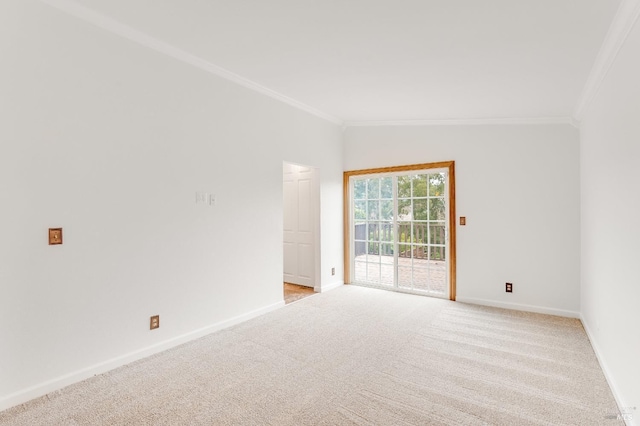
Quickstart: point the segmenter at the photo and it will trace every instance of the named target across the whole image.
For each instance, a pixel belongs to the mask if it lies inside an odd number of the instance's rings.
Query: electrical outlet
[[[332,267],[331,270],[331,275],[334,276],[335,274],[335,267]]]
[[[159,328],[159,315],[155,315],[150,317],[150,330],[156,329]]]
[[[513,292],[513,284],[511,283],[506,283],[505,286],[505,291],[509,293]]]

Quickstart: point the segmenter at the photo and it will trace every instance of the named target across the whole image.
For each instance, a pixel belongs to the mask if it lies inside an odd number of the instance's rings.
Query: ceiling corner
[[[620,5],[601,47],[582,92],[574,111],[573,120],[577,123],[579,123],[596,94],[613,63],[614,63],[618,53],[638,19],[640,15],[640,0],[622,0]]]

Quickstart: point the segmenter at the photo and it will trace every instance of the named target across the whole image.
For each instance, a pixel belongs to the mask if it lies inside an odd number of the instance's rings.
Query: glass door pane
[[[353,189],[354,256],[354,277],[356,282],[369,283],[379,285],[393,285],[393,279],[389,277],[389,267],[385,257],[392,251],[391,244],[393,240],[392,230],[389,228],[387,219],[390,215],[388,203],[394,201],[388,193],[389,182],[378,177],[354,180]],[[383,258],[385,264],[383,268]]]
[[[355,177],[351,178],[352,205],[353,277],[354,282],[369,285],[390,287],[405,291],[448,297],[448,240],[448,209],[446,173],[437,171],[426,170],[408,173]]]

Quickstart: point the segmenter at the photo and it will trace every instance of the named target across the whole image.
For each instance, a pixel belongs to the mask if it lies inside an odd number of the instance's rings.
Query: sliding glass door
[[[426,169],[404,172],[356,175],[349,177],[351,282],[355,283],[435,296],[449,298],[449,212],[448,169]]]

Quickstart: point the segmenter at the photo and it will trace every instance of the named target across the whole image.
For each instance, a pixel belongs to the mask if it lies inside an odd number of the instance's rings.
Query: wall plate
[[[159,315],[155,315],[150,317],[150,330],[151,330],[159,328]]]
[[[49,228],[49,245],[59,245],[63,243],[63,241],[62,228]]]

